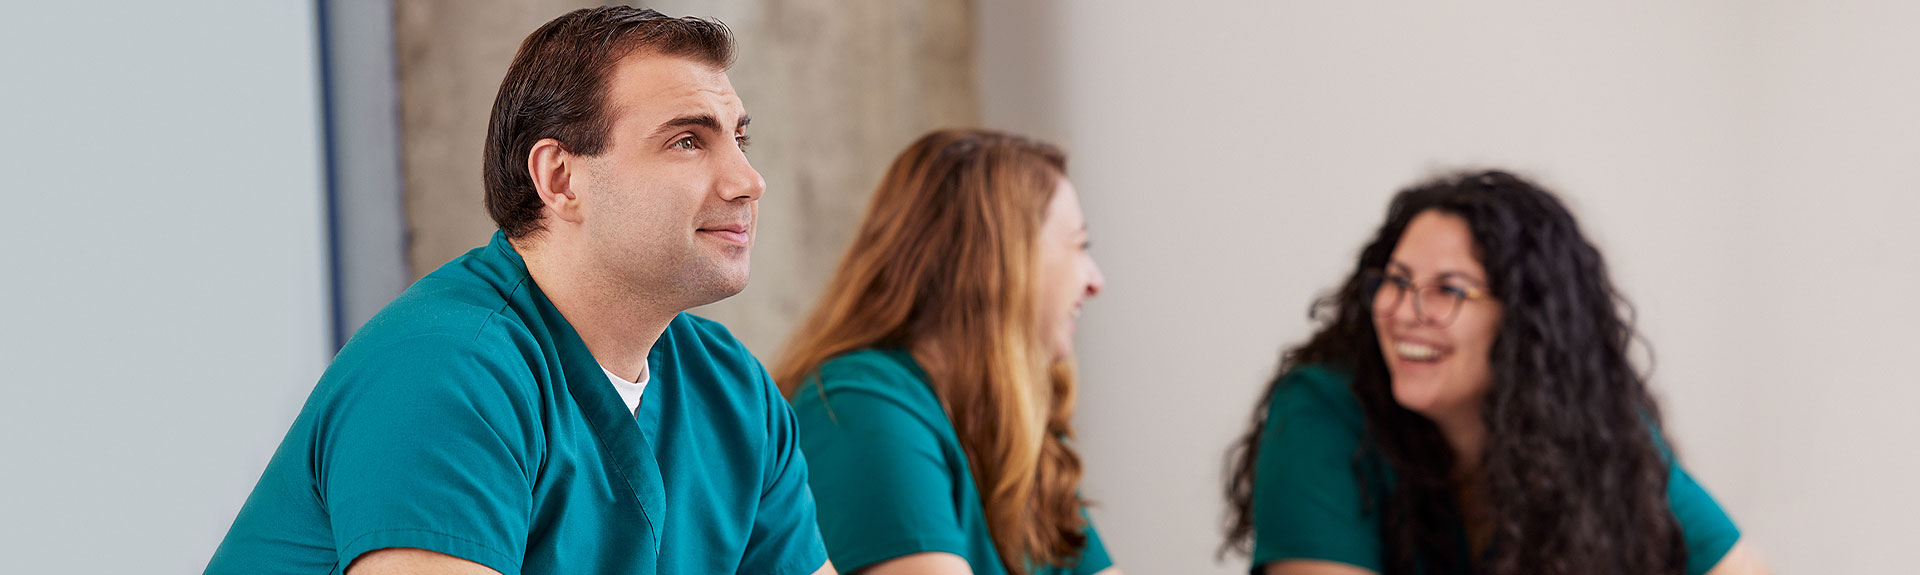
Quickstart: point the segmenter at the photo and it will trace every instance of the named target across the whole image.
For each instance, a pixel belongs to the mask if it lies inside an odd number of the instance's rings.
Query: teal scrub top
[[[470,251],[420,280],[358,331],[323,375],[204,572],[211,574],[340,574],[358,555],[394,546],[425,549],[477,562],[503,574],[706,574],[805,575],[826,563],[791,410],[757,360],[719,324],[683,313],[674,319],[647,356],[651,382],[637,413],[629,411],[579,336],[529,277],[523,260],[498,233],[489,245]]]
[[[845,354],[826,363],[804,384],[792,399],[800,430],[800,443],[811,464],[811,486],[818,502],[821,531],[834,565],[845,574],[891,559],[923,552],[951,553],[966,560],[976,575],[1003,575],[1007,572],[990,536],[984,508],[959,439],[926,375],[906,351],[868,349]],[[1090,519],[1086,527],[1087,544],[1070,568],[1030,568],[1029,573],[1045,575],[1089,575],[1113,566]]]
[[[1257,575],[1265,563],[1289,559],[1318,559],[1349,564],[1379,572],[1384,566],[1379,506],[1365,507],[1363,495],[1378,503],[1391,496],[1390,480],[1372,482],[1363,492],[1354,463],[1365,433],[1363,409],[1350,387],[1351,378],[1339,370],[1309,365],[1288,372],[1275,388],[1258,448],[1253,499],[1254,539],[1253,572]],[[1670,457],[1671,467],[1668,490],[1669,503],[1682,532],[1688,554],[1687,574],[1702,575],[1712,568],[1740,537],[1738,529],[1710,495],[1679,466],[1676,458]],[[1464,529],[1454,535],[1459,556],[1469,555]],[[1374,464],[1385,470],[1387,466],[1375,456]]]

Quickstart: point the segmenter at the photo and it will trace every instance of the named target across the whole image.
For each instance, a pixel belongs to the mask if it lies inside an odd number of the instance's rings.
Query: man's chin
[[[690,283],[687,287],[687,292],[694,300],[689,307],[697,307],[712,304],[734,296],[745,290],[750,275],[744,265],[739,270],[725,269],[713,269],[708,273],[689,278]]]

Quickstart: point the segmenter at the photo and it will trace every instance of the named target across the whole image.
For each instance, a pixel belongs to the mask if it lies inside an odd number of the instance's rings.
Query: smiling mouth
[[[1439,348],[1425,344],[1403,341],[1396,341],[1393,346],[1393,351],[1400,359],[1413,362],[1430,362],[1437,361],[1443,354]]]
[[[696,231],[708,235],[726,242],[743,246],[748,245],[751,238],[746,226],[727,226],[725,227],[701,228]]]

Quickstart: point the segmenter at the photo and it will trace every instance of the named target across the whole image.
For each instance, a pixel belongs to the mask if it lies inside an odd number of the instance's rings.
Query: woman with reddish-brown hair
[[[1100,292],[1104,280],[1087,251],[1087,231],[1076,193],[1065,176],[1065,155],[1051,144],[982,130],[942,130],[924,136],[902,152],[882,179],[859,231],[819,304],[789,342],[773,376],[793,403],[831,562],[849,574],[1116,574],[1077,492],[1082,466],[1070,442],[1075,389],[1071,335],[1082,301]]]

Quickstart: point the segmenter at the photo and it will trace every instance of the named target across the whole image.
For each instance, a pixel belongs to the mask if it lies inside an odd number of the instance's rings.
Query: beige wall
[[[969,3],[962,0],[925,0],[849,3],[826,0],[652,1],[644,4],[668,14],[719,18],[736,32],[740,48],[731,78],[753,118],[751,160],[767,181],[754,252],[753,277],[746,292],[695,312],[726,323],[749,347],[770,362],[790,327],[810,308],[852,234],[874,185],[893,155],[921,133],[937,127],[975,124],[978,107],[974,78],[972,17]],[[484,241],[496,229],[483,208],[479,159],[492,99],[519,42],[533,29],[568,10],[599,3],[549,0],[408,0],[397,5],[410,256],[416,278]]]
[[[400,81],[402,152],[409,263],[416,280],[467,250],[483,245],[497,228],[484,209],[481,179],[481,154],[494,97],[521,40],[540,25],[570,10],[602,4],[584,0],[399,0],[395,2],[396,61]]]
[[[1920,319],[1920,236],[1908,222],[1920,212],[1920,113],[1920,43],[1909,29],[1920,8],[1906,3],[1593,3],[1461,2],[1388,8],[1365,3],[1093,2],[981,1],[982,118],[990,127],[1035,127],[1066,142],[1109,286],[1083,317],[1080,344],[1085,379],[1079,420],[1089,496],[1104,504],[1093,513],[1121,566],[1137,573],[1245,573],[1244,561],[1212,562],[1221,531],[1221,453],[1241,429],[1283,346],[1307,336],[1306,305],[1350,264],[1393,190],[1439,168],[1498,164],[1532,174],[1567,197],[1608,256],[1659,357],[1655,381],[1685,460],[1781,573],[1905,572],[1902,550],[1920,503],[1903,484],[1920,469],[1910,452],[1920,441],[1920,419],[1904,413],[1920,399],[1920,377],[1905,358]]]

